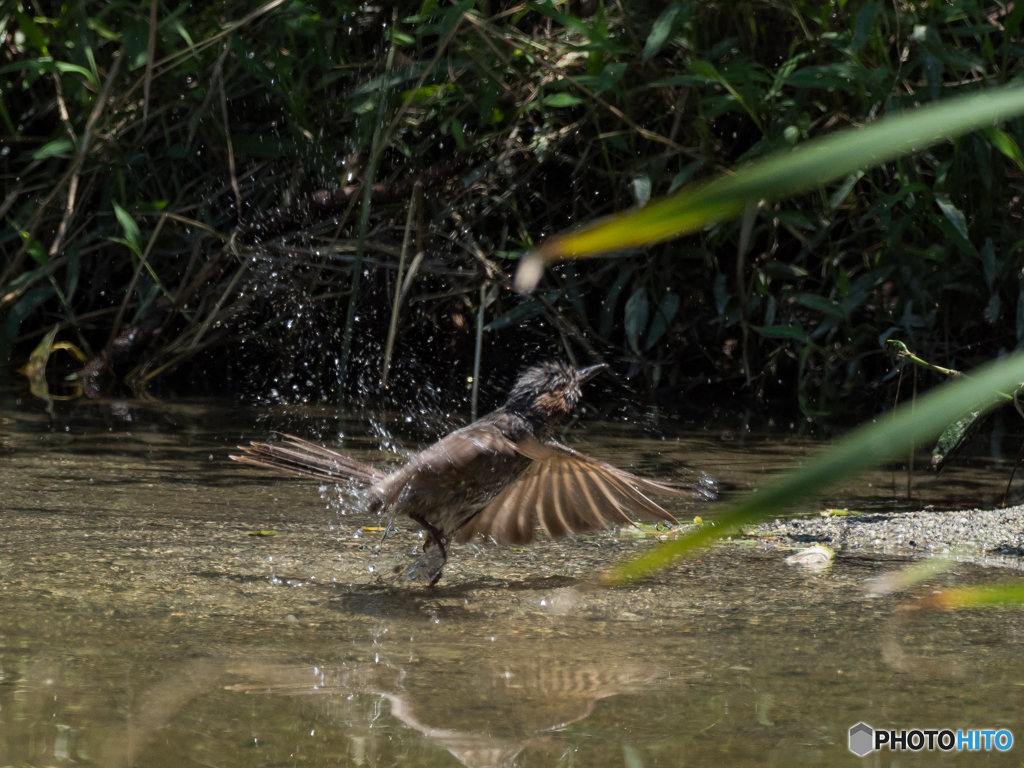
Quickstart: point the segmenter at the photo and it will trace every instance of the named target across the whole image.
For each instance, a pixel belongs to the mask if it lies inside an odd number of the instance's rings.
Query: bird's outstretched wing
[[[672,515],[646,496],[644,492],[707,500],[707,495],[693,489],[677,487],[639,477],[608,464],[591,458],[558,443],[525,439],[515,444],[516,451],[532,460],[527,469],[486,507],[458,531],[456,541],[465,542],[479,535],[501,544],[524,544],[533,541],[538,520],[551,537],[606,528],[610,525],[631,523],[633,516],[676,523]]]
[[[273,468],[330,482],[357,487],[370,487],[384,478],[386,474],[373,467],[308,441],[289,435],[281,435],[286,439],[281,443],[272,444],[253,442],[248,446],[238,446],[243,454],[229,456],[233,460],[254,465]]]

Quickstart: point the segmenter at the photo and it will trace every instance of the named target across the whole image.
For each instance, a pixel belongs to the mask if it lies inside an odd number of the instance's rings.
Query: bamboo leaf
[[[961,452],[963,448],[977,432],[983,421],[981,412],[974,411],[951,423],[942,433],[938,439],[932,453],[931,464],[934,471],[939,472]]]
[[[935,194],[936,202],[951,225],[955,228],[957,232],[965,241],[970,242],[969,234],[964,214],[952,203],[948,195],[944,194]]]
[[[645,289],[641,286],[636,288],[628,300],[625,307],[625,329],[628,342],[634,351],[639,355],[639,338],[648,325],[649,307]]]
[[[679,4],[674,3],[664,10],[654,24],[646,41],[642,55],[642,60],[644,64],[660,51],[669,38],[676,18],[682,8]]]
[[[770,326],[764,327],[752,326],[753,330],[766,337],[773,338],[791,338],[796,339],[805,343],[809,343],[810,339],[800,328],[793,326]]]
[[[116,218],[121,225],[125,236],[123,242],[136,252],[140,252],[140,230],[138,226],[131,215],[126,211],[114,200],[113,205]]]
[[[1024,158],[1022,158],[1020,149],[1016,142],[1010,135],[999,129],[994,127],[990,127],[984,131],[986,137],[992,145],[996,149],[1014,162],[1021,171],[1024,171]]]
[[[901,406],[893,415],[862,426],[806,462],[801,469],[789,473],[756,492],[727,506],[716,518],[677,540],[665,543],[634,559],[621,564],[604,576],[607,583],[618,584],[642,578],[653,571],[670,565],[676,558],[692,552],[736,530],[740,525],[771,517],[791,508],[797,501],[883,462],[905,454],[911,447],[934,438],[953,421],[975,411],[984,412],[1000,401],[1005,392],[1015,390],[1024,379],[1024,354],[1016,354],[977,369],[970,378],[964,377],[936,388],[918,400],[914,406]]]
[[[554,94],[545,98],[543,103],[547,106],[559,108],[560,107],[569,107],[576,106],[583,103],[583,99],[577,96],[564,92]]]
[[[749,201],[775,200],[816,187],[936,143],[1024,113],[1024,87],[1010,87],[946,101],[895,117],[883,119],[864,128],[838,132],[753,163],[732,174],[720,176],[709,182],[689,185],[674,195],[651,202],[644,208],[620,213],[550,239],[522,259],[516,279],[519,290],[531,290],[541,276],[541,265],[566,258],[578,258],[647,245],[701,229],[713,223],[738,216]]]

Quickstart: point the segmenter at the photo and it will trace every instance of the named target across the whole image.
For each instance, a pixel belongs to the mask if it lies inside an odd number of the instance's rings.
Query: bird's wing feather
[[[511,456],[516,454],[516,446],[502,431],[498,425],[478,422],[450,434],[415,456],[414,462],[420,466],[428,466],[439,472],[460,470],[482,455],[502,454]]]
[[[672,515],[645,495],[643,491],[695,498],[704,498],[697,492],[638,477],[606,463],[590,458],[556,442],[541,442],[529,437],[514,443],[515,451],[533,460],[525,472],[458,532],[456,540],[464,542],[479,534],[502,544],[525,544],[533,540],[537,520],[553,539],[570,532],[577,533],[607,528],[611,524],[629,523],[633,516],[670,522],[676,522]]]
[[[414,484],[425,476],[430,477],[432,486],[444,486],[446,476],[450,476],[452,484],[458,484],[467,471],[472,471],[472,463],[481,457],[499,454],[516,456],[515,446],[495,423],[477,422],[452,433],[415,455],[401,468],[385,478],[381,484],[381,494],[385,505],[397,500],[408,484]]]

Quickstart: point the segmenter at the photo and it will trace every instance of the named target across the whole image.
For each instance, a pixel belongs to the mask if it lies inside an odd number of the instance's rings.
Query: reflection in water
[[[126,402],[61,420],[12,408],[0,416],[0,766],[386,766],[529,766],[826,765],[848,760],[846,729],[862,719],[876,727],[953,726],[1018,729],[1024,715],[1024,679],[1019,662],[1024,642],[1013,613],[898,611],[907,601],[936,587],[989,582],[1000,575],[961,563],[929,575],[911,593],[865,597],[864,583],[901,565],[899,558],[838,556],[822,573],[785,565],[783,553],[746,540],[713,549],[640,585],[588,592],[580,586],[597,570],[646,546],[642,539],[612,534],[477,553],[457,548],[441,587],[393,586],[380,576],[413,559],[421,542],[409,525],[392,533],[384,549],[377,549],[379,521],[325,505],[315,485],[237,472],[225,459],[231,447],[250,438],[255,417],[191,404],[152,412]],[[636,425],[581,425],[564,438],[590,453],[653,476],[678,476],[697,463],[725,480],[724,496],[757,485],[779,468],[807,456],[813,445],[780,439],[723,442],[707,431],[647,436]],[[971,492],[1001,494],[1005,478],[974,469]],[[374,445],[349,422],[346,449],[368,457]],[[861,484],[842,489],[833,506],[875,492]],[[1012,753],[985,755],[991,765],[1018,765]],[[925,765],[930,755],[903,754],[899,765]],[[889,482],[883,473],[866,478],[876,488]]]
[[[590,716],[597,700],[631,691],[639,691],[655,679],[650,669],[611,657],[583,662],[556,660],[546,664],[517,664],[508,662],[476,674],[477,684],[470,689],[454,692],[426,691],[427,695],[417,699],[405,688],[420,688],[408,677],[406,668],[358,667],[267,667],[245,670],[255,679],[228,686],[228,690],[260,695],[348,697],[355,693],[382,697],[390,705],[390,716],[444,749],[468,768],[506,767],[527,745],[549,747],[550,738],[540,738]],[[465,715],[446,711],[454,700],[461,712],[497,707],[507,715],[507,724],[494,723],[494,730],[471,730],[441,727],[427,722],[458,720]],[[366,733],[350,737],[363,748],[374,737],[369,727]],[[393,677],[390,690],[380,687],[388,676]]]
[[[379,704],[387,702],[387,715],[446,751],[468,768],[507,767],[527,746],[546,752],[566,750],[566,743],[552,735],[590,716],[598,700],[626,693],[650,692],[666,671],[627,658],[591,648],[586,660],[575,660],[565,641],[516,646],[527,657],[519,660],[505,656],[472,659],[473,673],[435,681],[436,669],[378,659],[372,663],[343,663],[324,666],[275,663],[268,655],[266,660],[254,659],[251,653],[239,651],[232,655],[186,661],[168,672],[167,676],[136,696],[122,726],[111,730],[100,752],[103,764],[115,768],[135,765],[151,751],[161,732],[195,700],[218,689],[259,697],[301,697],[311,703],[292,725],[300,731],[331,719],[350,743],[352,755],[380,754],[385,748],[379,741],[393,736],[375,726],[384,714]],[[361,717],[348,704],[357,696],[373,703],[371,718]]]

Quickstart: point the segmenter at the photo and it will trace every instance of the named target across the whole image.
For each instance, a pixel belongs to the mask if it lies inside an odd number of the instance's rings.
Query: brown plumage
[[[575,407],[581,396],[581,385],[608,366],[600,365],[579,370],[558,361],[530,367],[519,376],[504,405],[470,425],[456,431],[412,457],[404,466],[389,474],[302,439],[288,436],[283,445],[256,443],[240,447],[244,454],[230,457],[238,461],[284,470],[370,492],[368,509],[406,515],[423,527],[430,537],[424,546],[423,567],[413,566],[408,575],[414,579],[425,569],[432,585],[440,578],[450,540],[465,542],[479,536],[501,544],[525,544],[533,541],[538,521],[552,538],[631,522],[632,516],[674,522],[676,518],[646,496],[646,492],[707,500],[714,497],[710,488],[678,486],[642,478],[584,455],[551,439],[551,428]]]

